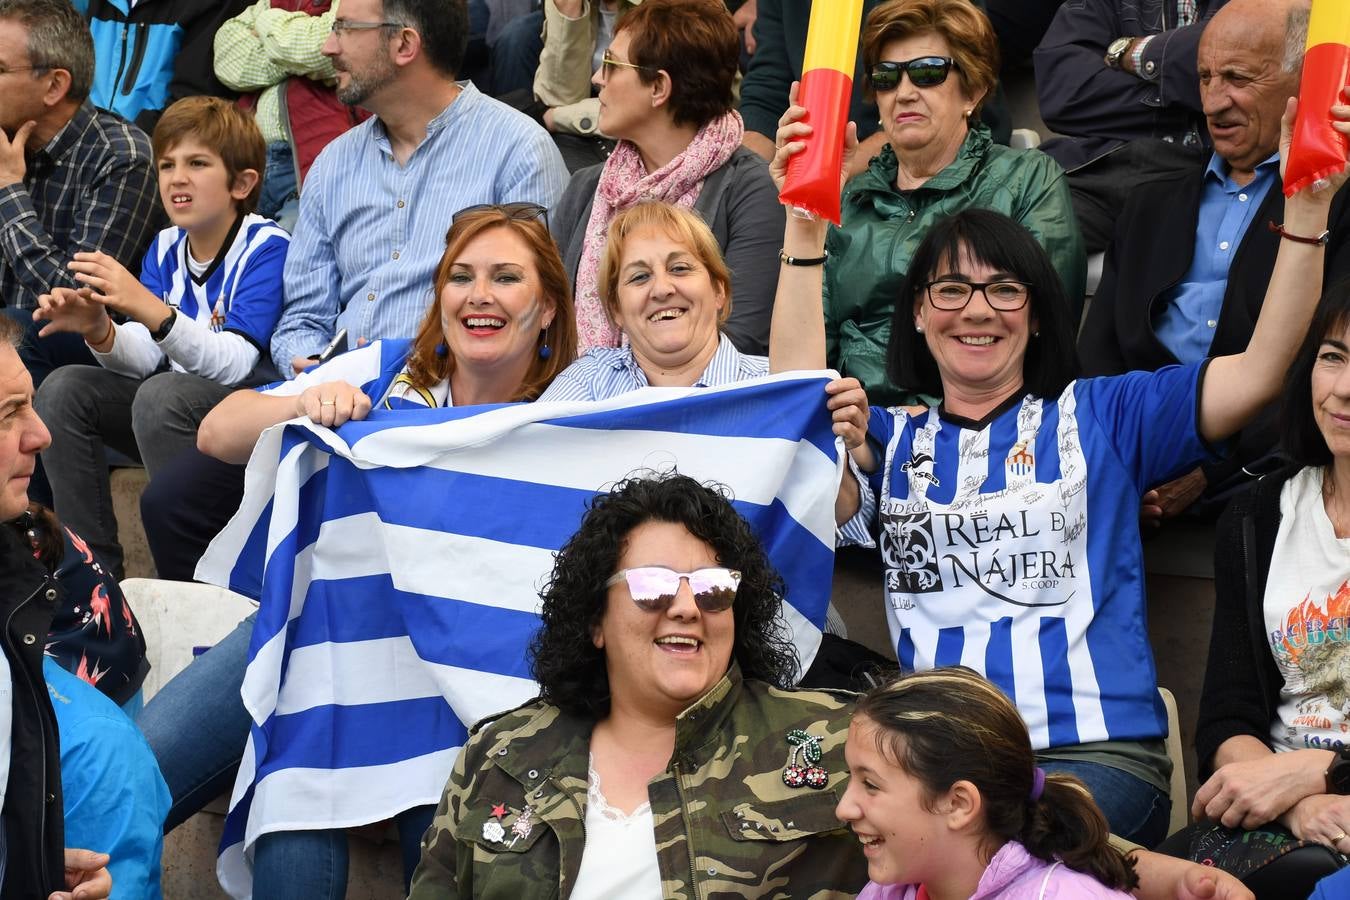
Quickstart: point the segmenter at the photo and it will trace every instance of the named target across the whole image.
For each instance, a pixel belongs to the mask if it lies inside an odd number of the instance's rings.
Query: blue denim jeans
[[[520,90],[528,91],[532,89],[543,46],[542,30],[543,24],[543,12],[539,11],[529,13],[508,23],[498,36],[492,50],[492,95],[497,96]]]
[[[278,141],[268,145],[263,181],[258,203],[258,213],[274,220],[289,232],[293,232],[298,215],[299,192],[297,184],[293,152],[288,142]]]
[[[245,619],[224,639],[199,657],[161,688],[142,709],[136,720],[150,745],[171,793],[172,805],[164,825],[167,833],[216,797],[231,790],[252,722],[241,701],[241,689],[256,612]]]
[[[316,900],[342,900],[346,896],[349,854],[347,833],[342,830],[272,832],[260,836],[254,849],[253,900],[290,900],[301,897]],[[435,806],[423,806],[407,810],[395,817],[399,838],[403,870],[404,891],[408,889],[420,855],[420,841],[434,818]]]
[[[165,824],[166,833],[233,786],[251,724],[240,694],[256,612],[243,620],[235,630],[173,678],[144,706],[137,720],[156,757],[173,799]],[[341,900],[346,894],[348,860],[347,833],[341,829],[268,833],[258,840],[254,855],[254,900],[302,898]],[[410,808],[394,818],[399,832],[406,890],[420,855],[420,842],[434,815],[435,806]]]
[[[1083,781],[1110,824],[1112,833],[1147,848],[1153,848],[1167,836],[1171,807],[1170,796],[1128,772],[1110,766],[1088,762],[1038,758],[1038,765],[1047,773],[1056,772],[1074,776]]]

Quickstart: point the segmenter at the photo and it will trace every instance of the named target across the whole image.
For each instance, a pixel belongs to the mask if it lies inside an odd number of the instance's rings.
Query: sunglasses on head
[[[913,86],[921,88],[934,87],[943,83],[952,69],[957,68],[956,62],[950,57],[928,56],[900,62],[886,61],[874,64],[868,74],[868,81],[874,91],[887,92],[896,88],[899,84],[902,72],[907,72]]]
[[[463,215],[485,210],[491,210],[499,212],[513,220],[520,221],[529,221],[542,217],[547,227],[547,209],[540,205],[528,202],[512,202],[503,204],[479,204],[465,207],[454,213],[452,217],[452,222],[457,221]]]
[[[606,588],[626,581],[632,600],[641,609],[648,612],[665,612],[673,602],[683,579],[687,579],[695,601],[701,611],[708,613],[724,611],[732,606],[742,576],[739,571],[723,567],[709,567],[683,573],[661,566],[644,566],[621,570],[606,581]]]

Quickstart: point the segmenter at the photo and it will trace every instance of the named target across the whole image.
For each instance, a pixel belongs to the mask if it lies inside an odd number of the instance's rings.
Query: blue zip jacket
[[[132,8],[127,0],[73,0],[74,5],[89,21],[95,49],[95,71],[90,99],[96,106],[116,112],[150,133],[162,110],[173,101],[186,96],[205,94],[232,98],[236,96],[216,79],[213,69],[213,41],[220,24],[242,11],[248,0],[141,0]]]
[[[160,876],[164,821],[172,800],[151,750],[137,728],[116,704],[91,685],[61,668],[51,657],[45,657],[42,668],[59,730],[66,846],[105,852],[112,856],[108,867],[113,879],[112,900],[161,900]]]

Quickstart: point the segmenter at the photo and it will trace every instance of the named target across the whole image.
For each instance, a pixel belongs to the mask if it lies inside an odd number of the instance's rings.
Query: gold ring
[[[1333,845],[1337,844],[1348,836],[1345,831],[1341,831],[1337,836],[1331,838],[1331,842]]]
[[[334,400],[321,400],[320,406],[334,406],[336,401]]]

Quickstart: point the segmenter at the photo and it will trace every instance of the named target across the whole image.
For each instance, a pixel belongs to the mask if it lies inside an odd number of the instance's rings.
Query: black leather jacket
[[[0,532],[0,642],[8,666],[12,695],[11,750],[3,813],[6,843],[4,880],[0,888],[0,900],[30,900],[47,897],[53,890],[64,890],[63,863],[64,840],[58,729],[42,673],[44,646],[60,593],[56,582],[34,558],[13,527],[1,525]]]

